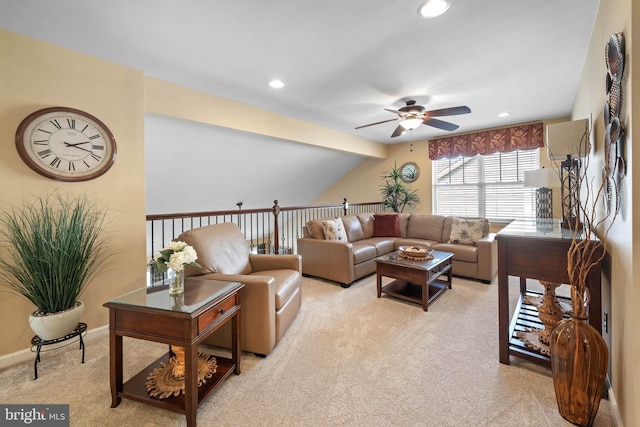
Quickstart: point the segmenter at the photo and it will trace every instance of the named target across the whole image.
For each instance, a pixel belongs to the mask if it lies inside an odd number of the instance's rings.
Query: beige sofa
[[[245,286],[241,292],[241,346],[242,350],[265,356],[270,353],[283,336],[298,314],[301,304],[301,262],[300,255],[278,255],[250,254],[248,244],[238,226],[232,223],[220,223],[190,230],[181,234],[177,239],[193,246],[198,255],[198,262],[202,268],[186,267],[185,272],[187,276],[196,275],[204,279],[242,282]],[[229,347],[231,342],[231,325],[225,325],[205,340],[204,344]]]
[[[337,282],[348,288],[355,280],[375,272],[376,268],[375,258],[393,251],[404,245],[429,245],[436,250],[454,253],[452,265],[454,275],[476,279],[489,284],[497,273],[497,244],[494,233],[490,233],[489,221],[485,219],[478,219],[482,224],[481,238],[474,244],[449,243],[454,219],[457,225],[461,222],[453,217],[424,214],[397,214],[397,234],[384,236],[385,232],[377,232],[373,221],[384,214],[365,213],[340,217],[346,233],[346,241],[327,240],[323,227],[323,219],[315,219],[307,222],[303,230],[303,237],[297,240],[298,253],[302,256],[302,275],[314,276]]]

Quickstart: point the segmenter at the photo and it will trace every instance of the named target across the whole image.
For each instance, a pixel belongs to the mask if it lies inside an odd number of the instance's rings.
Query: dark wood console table
[[[517,330],[522,330],[524,324],[528,323],[527,317],[532,317],[531,307],[524,307],[523,300],[525,295],[533,292],[527,291],[526,278],[568,284],[567,253],[571,240],[570,234],[560,228],[557,220],[543,229],[536,225],[536,220],[517,220],[497,233],[498,251],[499,353],[500,363],[509,364],[512,355],[545,365],[550,366],[549,357],[527,347],[514,335]],[[601,274],[601,266],[599,262],[589,273],[587,283],[591,298],[589,323],[602,333]],[[512,319],[509,318],[509,276],[520,277],[520,294]]]
[[[118,406],[122,397],[184,414],[189,427],[195,426],[197,410],[204,401],[231,373],[240,374],[240,290],[245,286],[241,283],[189,278],[185,278],[185,295],[178,297],[169,296],[167,285],[139,289],[103,304],[109,309],[110,323],[110,379],[112,399],[111,408]],[[169,357],[167,353],[127,381],[123,383],[123,336],[163,343],[183,347],[185,352],[185,386],[183,394],[162,399],[150,396],[145,387],[147,377],[155,369],[168,362]],[[197,382],[198,368],[198,344],[228,321],[232,321],[232,359],[217,357],[217,370],[214,375],[198,388]]]

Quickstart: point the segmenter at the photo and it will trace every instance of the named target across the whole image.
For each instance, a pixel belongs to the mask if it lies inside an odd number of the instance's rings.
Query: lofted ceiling
[[[456,133],[570,115],[599,0],[453,0],[446,14],[433,19],[420,18],[416,12],[421,0],[274,0],[270,1],[156,0],[113,0],[87,1],[65,0],[1,0],[0,27],[92,55],[140,69],[148,75],[382,143],[398,143],[441,136],[450,132],[423,125],[400,137],[390,138],[398,121],[359,129],[355,127],[396,117],[385,109],[399,109],[411,98],[428,110],[467,105],[471,114],[440,118],[461,125]],[[283,89],[273,89],[266,84],[275,77],[286,83]],[[496,116],[505,110],[512,114],[504,119]]]

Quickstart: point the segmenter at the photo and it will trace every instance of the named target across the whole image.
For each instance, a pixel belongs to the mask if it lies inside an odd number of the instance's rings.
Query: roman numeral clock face
[[[82,181],[96,178],[109,170],[115,161],[117,149],[114,137],[106,126],[92,115],[76,109],[61,107],[53,107],[34,112],[23,120],[16,133],[16,147],[20,156],[30,168],[44,176],[61,181]]]

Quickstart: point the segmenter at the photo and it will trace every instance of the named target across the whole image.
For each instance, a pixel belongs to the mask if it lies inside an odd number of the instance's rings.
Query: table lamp
[[[550,160],[555,161],[561,160],[559,170],[560,176],[562,207],[562,228],[581,229],[579,214],[580,192],[580,175],[581,159],[587,156],[590,151],[588,124],[588,119],[581,119],[572,121],[546,125],[546,137],[547,153]]]
[[[553,217],[553,206],[552,191],[551,187],[559,187],[559,180],[557,175],[551,168],[543,168],[524,172],[524,186],[536,188],[536,217],[537,223],[550,223]]]

